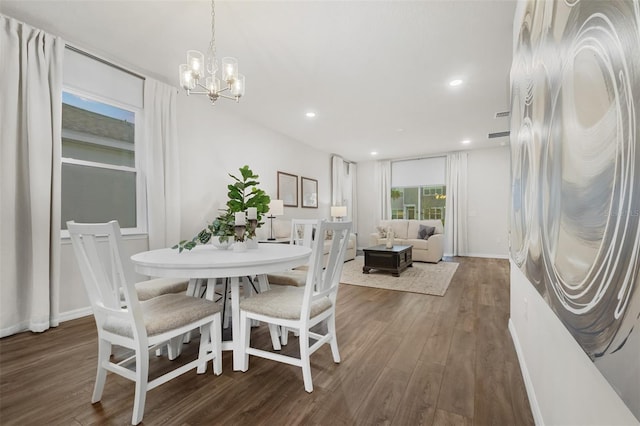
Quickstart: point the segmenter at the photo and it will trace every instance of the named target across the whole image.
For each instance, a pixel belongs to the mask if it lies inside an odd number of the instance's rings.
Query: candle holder
[[[246,225],[235,225],[234,227],[235,237],[235,241],[244,242],[244,238],[246,229]]]

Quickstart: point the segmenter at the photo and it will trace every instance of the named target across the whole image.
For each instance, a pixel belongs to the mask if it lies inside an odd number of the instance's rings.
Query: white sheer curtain
[[[331,169],[332,177],[332,185],[331,189],[332,199],[332,206],[342,206],[344,202],[343,188],[345,176],[345,163],[343,158],[336,155],[332,155],[331,159],[332,163]]]
[[[356,182],[357,176],[357,168],[356,164],[345,161],[341,156],[333,155],[331,159],[332,163],[331,169],[332,177],[331,191],[332,197],[332,206],[347,206],[347,216],[346,220],[352,221],[352,232],[357,234],[357,198],[356,194],[357,186]]]
[[[347,199],[348,219],[352,221],[352,228],[351,232],[357,234],[358,230],[357,221],[358,214],[357,201],[357,163],[347,163],[347,170],[349,193],[350,195]]]
[[[467,152],[450,153],[447,157],[446,184],[447,197],[446,202],[445,239],[445,253],[452,256],[465,255],[467,251]]]
[[[380,220],[386,220],[390,219],[391,213],[391,160],[383,160],[375,162],[374,172],[374,176],[376,188],[377,204],[378,207],[375,212],[375,223],[378,224]]]
[[[145,124],[144,129],[146,182],[149,249],[153,249],[169,247],[177,243],[180,239],[180,197],[179,164],[176,117],[176,102],[177,90],[173,87],[147,77],[144,87],[144,106]]]
[[[40,332],[59,324],[60,217],[61,145],[61,102],[64,41],[58,38],[8,17],[0,15],[0,50],[2,57],[0,64],[0,206],[0,337],[26,330]]]

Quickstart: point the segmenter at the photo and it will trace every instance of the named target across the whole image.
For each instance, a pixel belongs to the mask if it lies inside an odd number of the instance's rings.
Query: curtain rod
[[[145,81],[146,77],[107,60],[94,55],[67,43],[65,43],[65,47],[71,51],[81,54],[87,57],[117,69]]]

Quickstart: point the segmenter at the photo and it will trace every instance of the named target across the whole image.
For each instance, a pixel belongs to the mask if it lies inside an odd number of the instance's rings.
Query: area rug
[[[414,262],[413,267],[409,267],[397,277],[392,276],[391,273],[373,270],[367,275],[362,272],[364,261],[364,256],[357,256],[354,260],[345,262],[340,282],[346,284],[370,287],[440,296],[444,295],[458,266],[455,262],[441,262],[437,264]]]

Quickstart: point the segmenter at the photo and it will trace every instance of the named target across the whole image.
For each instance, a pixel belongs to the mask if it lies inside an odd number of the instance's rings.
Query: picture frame
[[[301,177],[301,208],[318,208],[318,181],[315,179],[305,177]]]
[[[277,195],[278,199],[282,200],[285,207],[298,207],[298,187],[297,182],[299,176],[279,171],[277,173]]]

